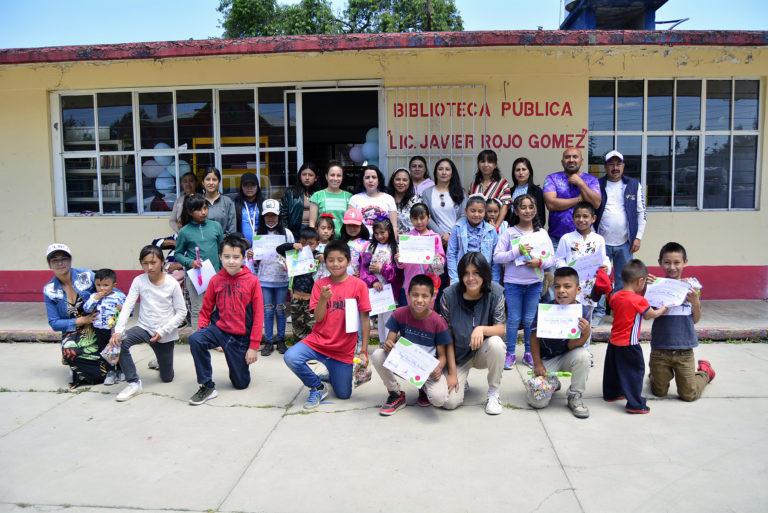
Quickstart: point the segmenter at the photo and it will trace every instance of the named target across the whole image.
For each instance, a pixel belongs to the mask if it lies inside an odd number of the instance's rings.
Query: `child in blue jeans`
[[[347,274],[347,267],[350,262],[350,248],[345,241],[334,240],[325,245],[324,258],[330,276],[316,281],[311,292],[310,309],[314,311],[315,323],[310,334],[303,340],[290,347],[284,355],[284,361],[289,368],[309,389],[309,396],[304,405],[305,409],[315,409],[328,394],[329,388],[306,363],[311,360],[317,360],[328,369],[330,383],[338,399],[349,399],[352,390],[353,360],[357,338],[357,330],[346,326],[346,306],[354,304],[359,314],[359,324],[362,329],[362,347],[359,355],[363,365],[367,365],[368,357],[367,352],[370,332],[369,313],[371,309],[367,285],[360,279]]]
[[[264,339],[261,345],[261,356],[268,356],[272,353],[276,344],[279,352],[284,353],[287,348],[285,344],[286,318],[286,308],[289,280],[287,272],[275,250],[259,262],[257,273],[262,289],[264,304]],[[280,208],[279,201],[272,199],[263,201],[262,220],[257,231],[259,235],[285,235],[285,243],[294,243],[295,239],[291,231],[283,226],[279,218]],[[273,339],[273,329],[276,321],[277,327],[276,339]]]
[[[543,269],[551,266],[554,262],[552,243],[547,233],[540,225],[534,198],[527,194],[516,197],[513,204],[512,226],[502,234],[494,252],[494,264],[504,264],[504,288],[507,307],[507,350],[504,368],[508,370],[514,366],[516,361],[515,351],[518,331],[521,321],[524,329],[524,352],[523,361],[528,367],[533,367],[530,341],[532,324],[536,315],[542,288]]]

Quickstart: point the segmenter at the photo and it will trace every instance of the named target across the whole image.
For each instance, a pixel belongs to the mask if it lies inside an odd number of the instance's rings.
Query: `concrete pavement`
[[[702,301],[702,317],[696,327],[700,340],[747,340],[756,341],[768,339],[768,301],[761,300],[727,301],[713,301]],[[0,341],[33,341],[49,342],[60,341],[60,336],[48,328],[44,303],[18,303],[6,302],[0,304]],[[607,341],[610,331],[611,317],[607,316],[601,325],[594,330],[593,341]],[[652,321],[644,321],[641,334],[641,340],[649,340]],[[182,332],[182,339],[186,339],[192,330],[185,328]],[[288,332],[290,338],[291,332],[289,327]]]
[[[378,376],[354,391],[352,399],[343,402],[332,396],[312,414],[300,409],[307,393],[275,353],[252,366],[253,383],[249,389],[237,392],[228,382],[223,354],[212,353],[220,396],[203,406],[189,407],[185,401],[197,389],[188,346],[176,346],[174,383],[165,384],[145,365],[153,353],[145,345],[134,349],[145,392],[123,404],[113,400],[124,384],[66,393],[67,369],[59,364],[59,350],[56,344],[0,344],[0,513],[61,510],[91,512],[120,511],[324,512],[375,511],[654,512],[761,512],[768,508],[768,435],[768,344],[702,344],[696,357],[709,359],[719,375],[696,403],[650,398],[651,415],[634,416],[623,413],[623,405],[600,400],[604,344],[593,345],[595,359],[585,400],[592,413],[588,420],[575,419],[566,407],[564,393],[559,391],[549,408],[539,411],[526,408],[523,383],[527,367],[505,371],[500,397],[507,407],[502,415],[493,418],[483,413],[486,383],[481,371],[472,371],[466,405],[452,412],[415,407],[416,389],[406,387],[410,405],[392,417],[380,418],[376,408],[386,395]]]

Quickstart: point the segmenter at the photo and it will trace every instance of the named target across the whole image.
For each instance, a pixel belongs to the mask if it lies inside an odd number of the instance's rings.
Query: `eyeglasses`
[[[439,196],[441,201],[441,205],[440,205],[443,209],[445,206],[445,193],[440,193]]]

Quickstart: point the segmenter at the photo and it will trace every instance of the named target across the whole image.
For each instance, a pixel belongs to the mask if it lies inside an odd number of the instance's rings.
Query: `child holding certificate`
[[[410,283],[408,293],[408,306],[399,308],[393,312],[386,324],[388,335],[383,343],[371,356],[371,361],[387,389],[388,397],[378,412],[383,416],[390,416],[406,405],[406,395],[401,389],[394,373],[384,366],[384,362],[401,336],[438,359],[439,363],[426,382],[419,390],[418,405],[424,407],[433,405],[442,407],[449,397],[446,393],[440,394],[438,389],[448,390],[447,384],[437,388],[438,381],[447,379],[442,373],[446,365],[447,347],[452,341],[446,320],[431,309],[434,299],[435,290],[433,282],[427,275],[415,275]]]
[[[536,333],[539,323],[538,314],[532,327],[531,348],[534,363],[533,367],[534,379],[538,377],[551,380],[556,391],[561,387],[556,376],[549,376],[550,372],[564,371],[571,372],[571,384],[568,390],[567,405],[576,418],[589,418],[589,411],[582,399],[590,367],[591,358],[584,346],[591,333],[588,317],[589,306],[582,305],[582,316],[578,320],[579,337],[574,339],[555,339],[539,338]],[[555,304],[564,305],[579,304],[577,298],[580,292],[579,274],[572,267],[562,267],[555,270],[554,277]],[[551,396],[537,399],[528,385],[527,401],[532,407],[538,409],[546,407],[550,403]]]
[[[642,393],[643,378],[645,365],[639,338],[642,319],[654,319],[663,315],[668,311],[666,305],[656,309],[651,308],[647,300],[643,297],[646,287],[648,272],[644,263],[637,259],[632,259],[623,267],[621,274],[623,289],[609,296],[609,304],[614,314],[609,343],[605,357],[603,381],[603,399],[608,402],[626,399],[626,412],[634,414],[646,414],[650,412]]]
[[[361,256],[360,271],[360,278],[369,286],[380,292],[386,284],[392,285],[392,292],[395,299],[399,297],[402,279],[399,275],[394,258],[397,253],[397,242],[394,231],[394,227],[387,214],[383,213],[374,219],[373,226],[374,238],[366,250]],[[384,342],[387,333],[386,324],[393,312],[383,312],[378,314],[378,334],[380,343]]]
[[[410,218],[413,228],[404,235],[410,235],[430,237],[434,238],[434,258],[431,264],[398,263],[398,267],[404,271],[404,280],[403,287],[407,291],[414,276],[421,274],[426,275],[432,279],[437,290],[440,286],[440,275],[444,273],[445,255],[440,236],[428,227],[430,220],[430,211],[426,204],[422,203],[416,203],[411,209],[410,214]]]
[[[573,206],[573,219],[576,230],[563,235],[558,246],[555,256],[555,268],[573,267],[576,261],[588,258],[593,259],[597,255],[600,261],[600,268],[609,275],[611,263],[606,254],[606,247],[604,238],[591,229],[596,220],[595,209],[591,203],[582,201]],[[597,304],[589,298],[594,286],[595,280],[595,274],[588,272],[592,269],[585,269],[587,275],[583,276],[580,274],[579,284],[581,289],[577,297],[579,303],[589,306],[591,311]],[[598,269],[593,267],[594,271]]]
[[[371,308],[366,284],[358,278],[347,274],[350,257],[350,250],[346,242],[334,240],[325,245],[324,259],[331,276],[316,281],[312,290],[309,308],[314,312],[315,324],[307,337],[291,346],[284,355],[284,361],[289,368],[309,389],[309,395],[304,405],[305,409],[316,409],[329,392],[329,385],[323,383],[307,364],[308,360],[317,360],[328,369],[330,385],[338,399],[348,399],[352,392],[353,360],[357,338],[358,327],[362,327],[362,347],[359,355],[363,365],[367,365],[367,351],[370,331],[369,314]]]
[[[280,351],[285,352],[286,306],[289,279],[284,263],[279,260],[276,251],[272,250],[265,254],[259,262],[257,273],[262,289],[264,305],[264,339],[261,345],[261,356],[268,356],[273,352],[275,343]],[[257,235],[277,235],[285,237],[285,242],[294,244],[295,240],[291,231],[282,225],[279,217],[280,211],[280,203],[274,199],[268,199],[263,202],[262,211],[262,221],[257,230]],[[276,322],[277,328],[276,339],[273,339],[273,330]]]
[[[309,307],[310,294],[314,284],[315,278],[314,271],[292,277],[289,282],[289,289],[291,293],[291,298],[289,306],[289,312],[295,340],[301,340],[309,334],[314,323]],[[318,255],[317,249],[319,237],[317,231],[313,228],[305,226],[299,231],[299,243],[286,243],[276,247],[276,252],[283,257],[291,250],[302,251],[304,247],[309,247],[316,259]],[[278,340],[277,350],[280,354],[284,354],[287,348],[283,340]]]
[[[201,194],[192,194],[185,198],[181,221],[183,225],[178,234],[174,255],[177,262],[183,265],[185,269],[200,269],[204,260],[209,260],[216,271],[220,270],[219,245],[223,239],[224,233],[221,225],[216,221],[207,219],[209,209],[207,200]],[[203,294],[199,294],[190,279],[186,279],[185,283],[189,295],[191,315],[192,328],[197,330],[199,313],[202,306]]]
[[[654,321],[651,332],[650,377],[652,394],[661,397],[667,396],[670,381],[674,377],[679,398],[684,401],[695,401],[700,397],[704,389],[716,376],[708,360],[699,360],[697,367],[693,350],[699,344],[694,324],[700,320],[701,313],[700,290],[692,286],[683,305],[670,307],[666,313]],[[666,278],[683,281],[682,275],[687,263],[687,253],[683,246],[675,242],[670,242],[662,246],[659,257],[659,264],[662,268]]]
[[[532,368],[533,362],[530,346],[531,328],[537,309],[541,293],[544,274],[542,270],[552,265],[554,261],[552,243],[547,233],[540,225],[534,198],[526,193],[517,197],[513,203],[513,213],[511,227],[502,234],[494,252],[493,263],[504,265],[504,291],[507,307],[506,341],[507,347],[504,368],[508,370],[514,367],[516,360],[515,354],[518,329],[522,320],[524,332],[524,363]]]

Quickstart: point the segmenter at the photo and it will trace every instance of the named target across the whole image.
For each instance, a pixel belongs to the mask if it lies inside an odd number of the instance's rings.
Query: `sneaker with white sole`
[[[150,369],[155,370],[159,370],[159,364],[157,360],[158,359],[153,359],[149,361],[147,367]]]
[[[131,398],[138,394],[142,391],[142,384],[140,380],[136,382],[129,382],[127,386],[116,396],[116,401],[121,402],[126,401]]]
[[[198,390],[189,400],[189,405],[200,405],[209,400],[216,398],[218,394],[217,390],[213,387],[208,387],[204,385],[201,385]]]
[[[488,396],[485,408],[485,412],[490,415],[498,415],[502,413],[503,409],[500,399],[498,390],[488,393]]]
[[[582,419],[589,418],[589,412],[588,408],[584,405],[582,397],[580,394],[569,394],[567,401],[568,407],[572,412],[575,417]]]
[[[322,388],[311,388],[309,392],[309,396],[303,406],[304,409],[314,409],[318,407],[321,403],[327,396],[329,391],[329,385],[323,385]]]
[[[108,371],[103,383],[103,384],[107,386],[111,386],[115,384],[117,381],[117,375],[115,371],[111,370],[109,371]]]

